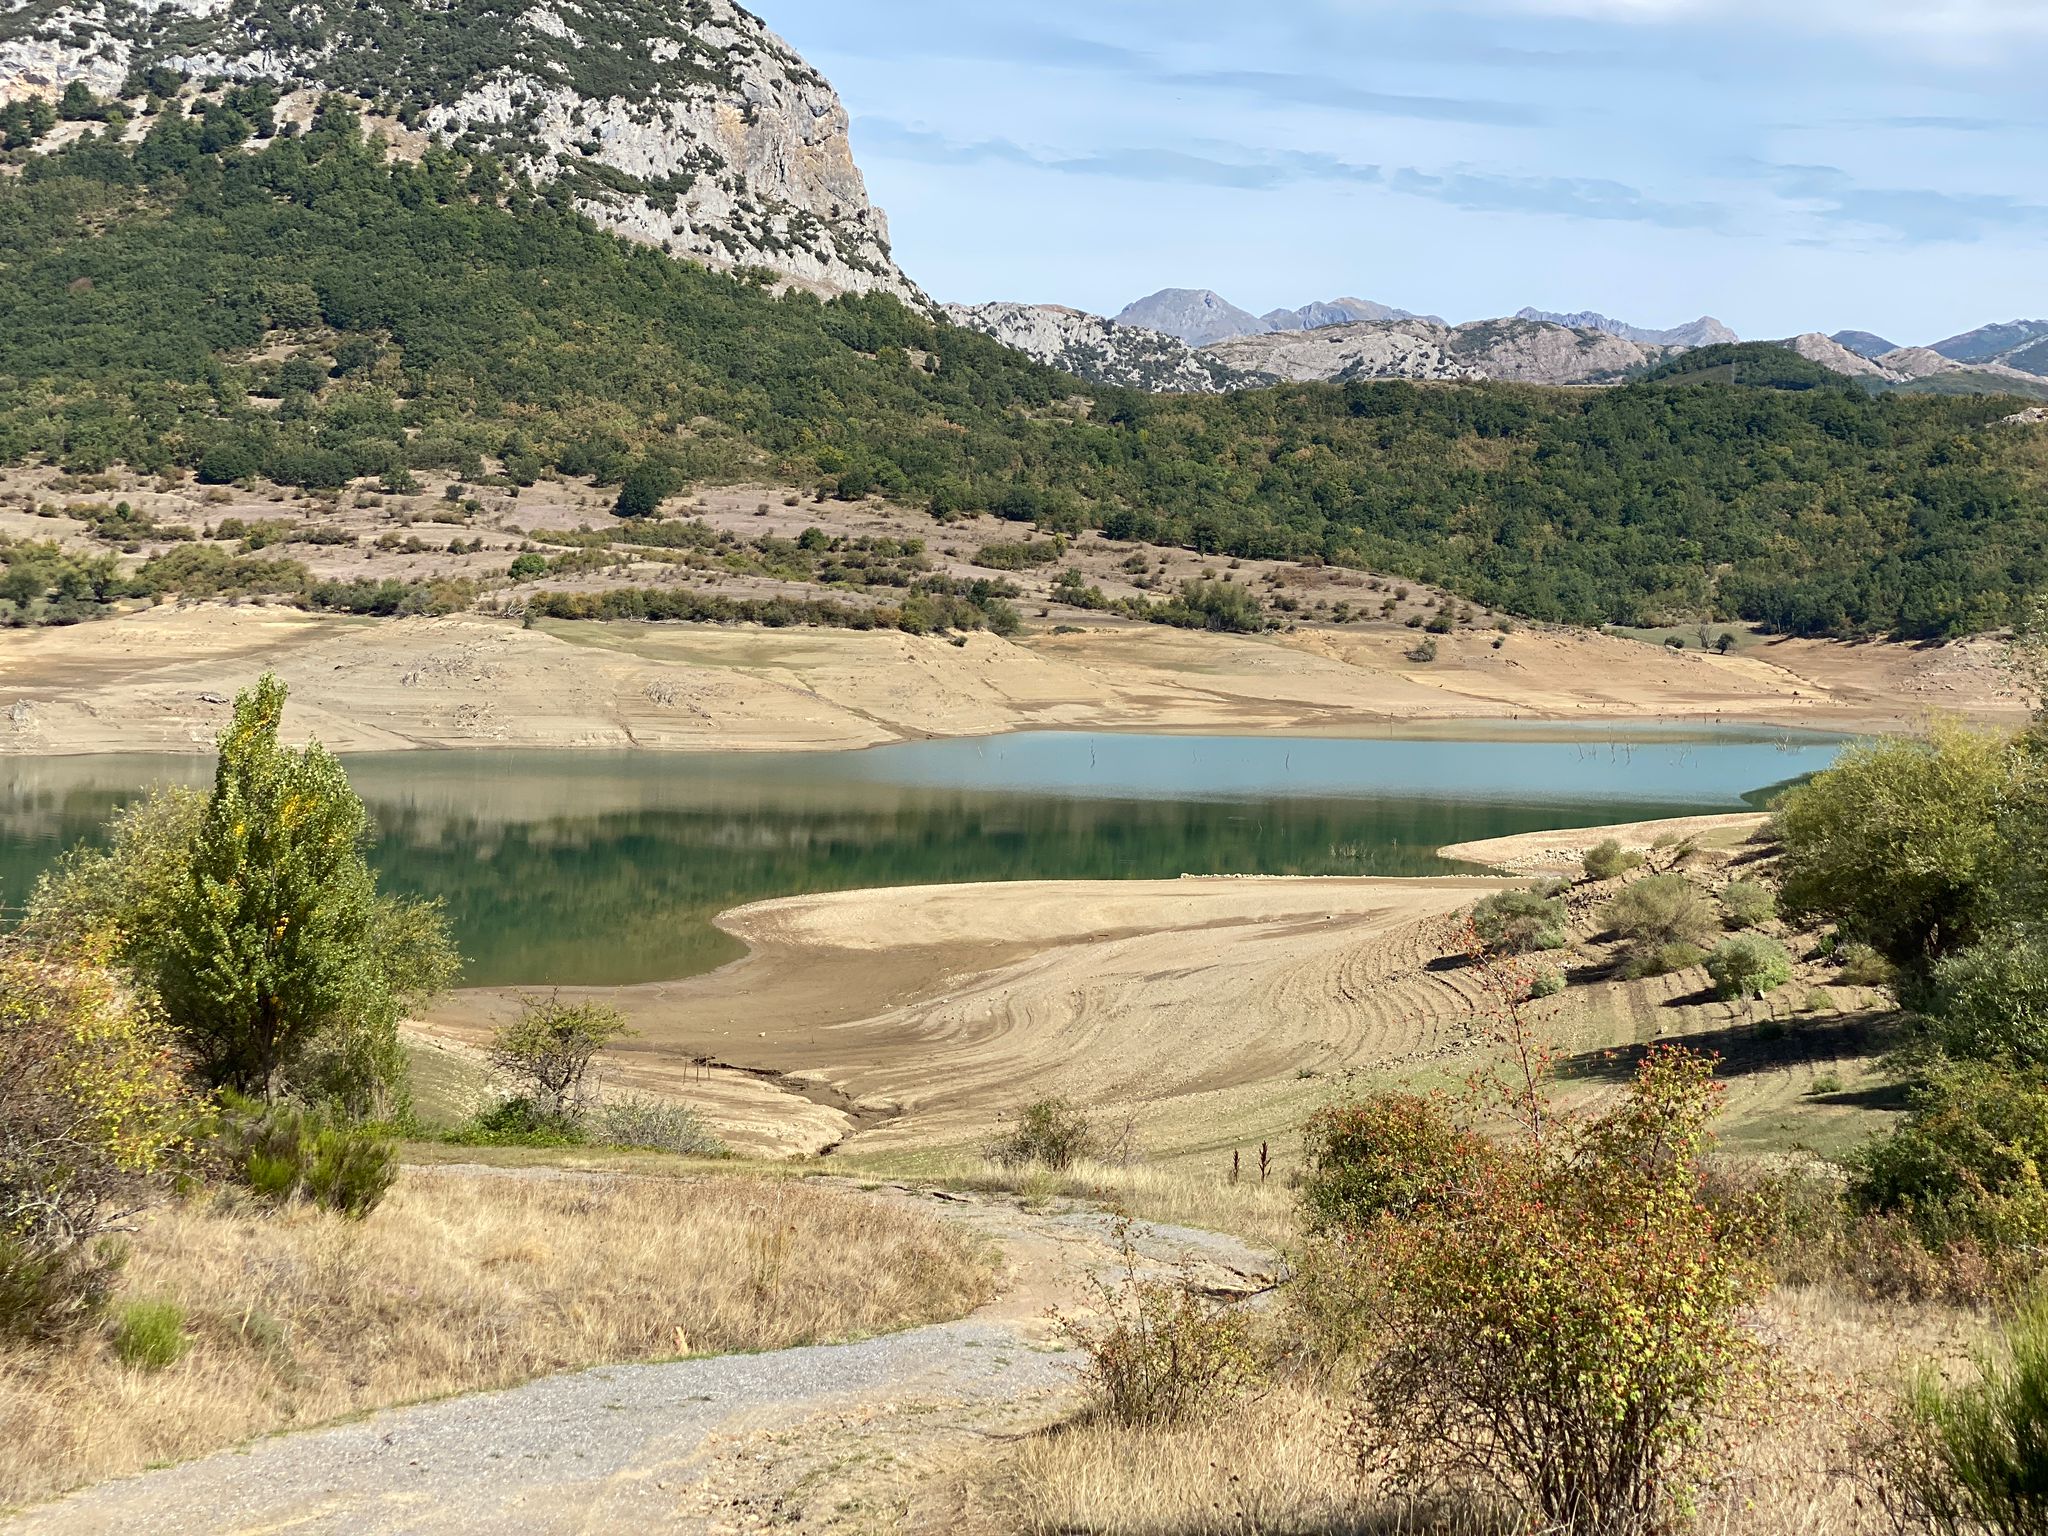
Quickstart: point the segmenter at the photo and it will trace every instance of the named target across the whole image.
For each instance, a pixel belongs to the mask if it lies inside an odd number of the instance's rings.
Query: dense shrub
[[[2005,736],[1945,726],[1926,738],[1893,738],[1852,748],[1830,769],[1788,795],[1776,818],[1775,833],[1783,845],[1782,900],[1789,915],[1837,922],[1844,937],[1872,945],[1889,960],[1917,977],[1942,956],[1973,943],[1992,906],[1992,883],[2007,853],[2000,830],[2001,808],[2022,762]]]
[[[1635,980],[1674,974],[1704,963],[1708,953],[1697,945],[1687,942],[1643,944],[1632,948],[1623,960],[1619,973],[1624,979]]]
[[[106,1302],[120,1257],[106,1235],[123,1230],[190,1150],[195,1110],[166,1031],[91,950],[73,958],[18,947],[0,955],[0,1332],[29,1337],[51,1337],[89,1322]]]
[[[1776,916],[1777,904],[1775,892],[1766,884],[1758,880],[1738,879],[1731,882],[1720,891],[1720,900],[1729,926],[1738,929],[1756,928]]]
[[[580,1145],[588,1140],[581,1114],[547,1110],[530,1097],[512,1096],[489,1105],[445,1137],[454,1144],[477,1146],[518,1146],[547,1148]]]
[[[1702,889],[1684,875],[1669,873],[1652,876],[1630,885],[1603,908],[1600,919],[1605,928],[1636,944],[1651,946],[1675,943],[1697,943],[1720,927],[1710,899]]]
[[[1507,955],[1561,949],[1569,943],[1569,913],[1563,900],[1544,897],[1530,891],[1507,891],[1486,897],[1474,909],[1472,923],[1475,934],[1488,949]]]
[[[1560,995],[1567,990],[1567,979],[1561,972],[1554,970],[1541,971],[1529,984],[1529,996],[1534,999],[1542,999]]]
[[[1715,985],[1716,995],[1724,1000],[1762,997],[1791,980],[1793,967],[1784,946],[1769,938],[1753,934],[1740,934],[1722,943],[1705,960],[1706,967]]]
[[[1483,1140],[1457,1123],[1447,1101],[1406,1094],[1381,1094],[1325,1107],[1312,1116],[1304,1129],[1304,1167],[1300,1191],[1306,1223],[1311,1232],[1363,1231],[1382,1216],[1408,1217],[1456,1183],[1459,1172],[1484,1154]]]
[[[1588,878],[1597,881],[1611,880],[1642,865],[1644,857],[1640,852],[1626,849],[1615,839],[1609,838],[1587,850],[1582,859],[1582,868]]]
[[[1353,1420],[1362,1457],[1417,1492],[1480,1484],[1556,1529],[1635,1536],[1667,1529],[1700,1481],[1703,1422],[1732,1407],[1750,1377],[1757,1347],[1737,1319],[1769,1281],[1759,1252],[1765,1212],[1757,1201],[1706,1198],[1704,1164],[1717,1097],[1706,1058],[1660,1049],[1647,1056],[1628,1098],[1598,1119],[1575,1122],[1547,1108],[1534,1085],[1515,1088],[1517,1131],[1501,1142],[1448,1141],[1438,1132],[1415,1138],[1417,1165],[1372,1183],[1406,1191],[1398,1207],[1381,1202],[1369,1221],[1322,1240],[1342,1251],[1310,1260],[1321,1314],[1363,1340],[1360,1411]],[[1348,1292],[1349,1307],[1332,1303],[1332,1290]]]
[[[1083,1108],[1061,1097],[1045,1097],[1031,1103],[1016,1113],[1009,1127],[984,1148],[987,1158],[1002,1167],[1012,1169],[1036,1165],[1055,1171],[1064,1170],[1098,1151],[1099,1141],[1091,1119]]]
[[[2048,1189],[2044,1189],[2042,1169],[2048,1166],[2048,1086],[2033,1078],[2019,1079],[1986,1064],[1973,1062],[1929,1072],[1913,1086],[1911,1107],[1897,1129],[1859,1149],[1850,1160],[1850,1196],[1860,1209],[1902,1215],[1930,1249],[1938,1251],[1967,1239],[1994,1251],[2029,1252],[2048,1240]]]
[[[1838,969],[1838,980],[1847,985],[1878,988],[1894,986],[1898,978],[1897,969],[1872,946],[1857,941],[1838,945],[1834,953]]]
[[[1943,959],[1934,969],[1931,1031],[1936,1042],[1951,1057],[1997,1062],[2032,1071],[2048,1069],[2048,941],[2018,934],[1986,942]]]
[[[231,1094],[225,1097],[215,1144],[217,1157],[225,1173],[265,1200],[279,1205],[299,1199],[357,1220],[368,1216],[381,1202],[398,1175],[393,1144],[371,1127],[343,1122],[322,1111],[288,1103],[266,1104]]]

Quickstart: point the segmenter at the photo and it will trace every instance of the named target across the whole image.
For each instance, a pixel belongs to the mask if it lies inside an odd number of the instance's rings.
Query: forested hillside
[[[553,198],[509,182],[490,160],[431,150],[422,163],[389,163],[346,107],[329,106],[309,133],[268,137],[263,101],[216,95],[189,115],[170,103],[134,146],[95,136],[0,176],[0,461],[191,470],[211,482],[257,477],[314,488],[434,467],[525,481],[552,473],[616,482],[641,466],[676,482],[771,474],[849,496],[879,490],[949,516],[970,511],[1246,555],[1327,559],[1420,579],[1541,619],[1646,623],[1709,611],[1803,633],[1941,636],[2013,623],[2048,578],[2048,433],[2001,424],[2023,401],[1881,396],[1787,365],[1778,377],[1744,366],[1733,385],[1697,371],[1602,392],[1392,383],[1285,387],[1194,400],[1090,387],[882,296],[821,302],[706,271],[601,232]]]

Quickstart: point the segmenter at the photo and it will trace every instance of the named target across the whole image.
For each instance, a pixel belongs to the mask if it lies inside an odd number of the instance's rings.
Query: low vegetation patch
[[[135,1236],[111,1333],[86,1332],[56,1351],[0,1344],[0,1507],[43,1498],[80,1484],[384,1405],[504,1385],[595,1364],[782,1347],[894,1330],[959,1315],[985,1296],[990,1274],[963,1239],[929,1218],[794,1181],[477,1177],[414,1172],[361,1223],[303,1205],[283,1218],[200,1200],[159,1209]]]

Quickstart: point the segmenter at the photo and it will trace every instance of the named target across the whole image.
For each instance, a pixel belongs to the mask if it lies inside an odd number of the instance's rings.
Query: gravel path
[[[350,1536],[674,1532],[893,1530],[927,1473],[976,1439],[1038,1427],[1072,1406],[1075,1357],[1057,1341],[1045,1312],[1082,1303],[1084,1279],[1110,1271],[1117,1258],[1109,1219],[1084,1212],[1030,1214],[1007,1202],[897,1189],[877,1194],[936,1212],[1001,1243],[1006,1280],[1000,1297],[966,1320],[857,1343],[652,1365],[597,1368],[501,1391],[380,1412],[357,1422],[257,1442],[236,1451],[102,1485],[6,1522],[8,1536],[101,1534]],[[1189,1264],[1207,1289],[1250,1294],[1268,1283],[1273,1260],[1230,1238],[1185,1229],[1149,1227],[1137,1239],[1147,1267]]]

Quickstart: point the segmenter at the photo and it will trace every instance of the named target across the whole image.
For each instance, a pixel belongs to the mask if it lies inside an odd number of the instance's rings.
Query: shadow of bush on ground
[[[1561,1056],[1554,1065],[1560,1080],[1631,1082],[1644,1055],[1655,1045],[1679,1045],[1719,1057],[1718,1077],[1738,1077],[1799,1066],[1882,1056],[1902,1042],[1904,1017],[1888,1010],[1829,1016],[1761,1017],[1642,1042]],[[1865,1094],[1828,1095],[1822,1102],[1848,1104],[1865,1102]],[[1710,993],[1698,998],[1673,1000],[1683,1005],[1712,1000]]]

